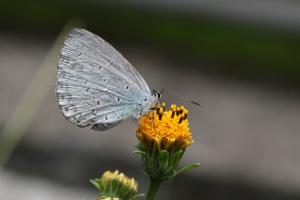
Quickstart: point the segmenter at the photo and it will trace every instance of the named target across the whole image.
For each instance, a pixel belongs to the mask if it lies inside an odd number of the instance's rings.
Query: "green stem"
[[[161,183],[161,180],[157,179],[150,178],[150,185],[149,189],[147,193],[146,200],[153,200],[158,189]]]

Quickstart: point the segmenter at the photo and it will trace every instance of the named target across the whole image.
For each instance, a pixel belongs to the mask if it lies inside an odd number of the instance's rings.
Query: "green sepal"
[[[104,189],[104,185],[101,179],[95,178],[97,179],[91,179],[90,181],[101,193]]]
[[[164,170],[168,167],[169,161],[169,152],[165,150],[161,150],[159,153],[159,164],[160,170]]]
[[[141,143],[139,143],[139,144],[135,146],[138,150],[145,152],[146,150],[145,146]]]
[[[158,179],[161,181],[167,180],[171,180],[180,173],[188,171],[200,165],[199,163],[194,163],[178,170],[177,169],[179,163],[181,159],[185,152],[185,150],[183,149],[160,150],[155,142],[156,141],[150,141],[148,147],[146,147],[141,143],[136,146],[138,150],[134,151],[134,153],[140,154],[142,159],[142,164],[143,172],[149,176],[154,179]]]
[[[118,185],[119,185],[117,181],[115,180],[111,180],[110,182],[108,191],[109,191],[111,197],[115,196],[119,189]]]
[[[149,156],[143,151],[139,150],[136,150],[132,152],[135,154],[139,154],[145,157]]]
[[[172,167],[176,169],[176,168],[184,153],[184,150],[180,150],[176,152],[175,152],[172,157]]]

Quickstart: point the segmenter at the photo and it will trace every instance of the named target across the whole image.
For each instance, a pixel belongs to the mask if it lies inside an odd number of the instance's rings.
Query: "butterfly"
[[[84,29],[75,28],[69,33],[64,42],[59,58],[56,91],[59,107],[64,116],[71,122],[80,127],[86,127],[90,126],[94,130],[103,131],[113,127],[128,118],[132,118],[137,119],[145,113],[159,101],[160,93],[154,90],[151,92],[147,84],[143,78],[131,64],[114,48],[100,37]]]

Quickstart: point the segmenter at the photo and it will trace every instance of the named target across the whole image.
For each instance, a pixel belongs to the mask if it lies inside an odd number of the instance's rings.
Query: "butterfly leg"
[[[134,123],[139,127],[141,128],[141,126],[137,118],[134,117],[132,118]]]
[[[156,110],[149,110],[149,114],[151,112],[153,112],[152,116],[153,116],[151,119],[153,127],[156,133],[157,133],[155,122],[154,118]],[[141,129],[142,129],[142,127],[138,119],[139,118],[134,118],[136,117],[132,118],[135,124]]]
[[[157,128],[156,130],[155,120],[154,119],[156,110],[151,110],[148,112],[152,112],[152,116],[153,116],[151,119],[154,130],[156,133],[157,135]]]

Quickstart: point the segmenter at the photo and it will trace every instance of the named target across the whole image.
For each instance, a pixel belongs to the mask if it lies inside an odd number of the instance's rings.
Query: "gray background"
[[[231,73],[224,73],[220,70],[206,70],[211,67],[221,69],[222,63],[214,63],[198,57],[193,60],[188,55],[178,59],[177,50],[173,48],[171,53],[154,46],[148,48],[144,41],[120,41],[108,40],[137,68],[152,89],[166,88],[176,93],[199,101],[204,106],[199,108],[172,97],[165,97],[168,103],[184,104],[189,108],[191,129],[195,142],[187,151],[182,161],[182,166],[191,162],[201,162],[201,167],[170,182],[163,184],[156,199],[300,199],[300,159],[299,155],[300,109],[300,98],[297,84],[287,83],[280,78],[270,78],[264,74],[259,78]],[[97,133],[87,128],[81,129],[68,122],[58,110],[54,90],[55,80],[36,116],[4,168],[0,173],[0,199],[95,199],[96,191],[87,180],[101,175],[105,169],[118,169],[135,178],[140,182],[141,190],[145,191],[148,183],[147,178],[140,170],[140,161],[138,156],[131,153],[137,143],[135,135],[135,125],[130,119],[105,133]],[[37,34],[31,29],[17,30],[7,25],[0,33],[0,124],[4,125],[21,99],[32,78],[41,65],[58,32]],[[229,9],[240,10],[238,4],[247,7],[243,2],[227,4],[221,7],[219,3],[207,3],[211,9],[206,8],[205,3],[193,7],[194,2],[177,1],[174,5],[175,12],[183,12],[176,5],[184,4],[184,6],[193,8],[194,12],[203,12],[214,18],[220,14],[237,23],[234,18],[238,18],[244,23],[265,23],[282,31],[291,31],[297,34],[299,23],[299,12],[281,17],[272,12],[263,12],[262,16],[258,10],[249,6],[247,19],[237,11],[227,15]],[[144,8],[149,12],[157,6],[161,9],[165,9],[165,5],[174,4],[169,2],[146,2]],[[268,5],[284,13],[286,8],[280,5],[291,6],[288,2],[280,1],[276,3],[264,1],[263,5]],[[294,10],[300,8],[296,2],[291,1]],[[276,26],[279,17],[285,26]],[[141,4],[131,0],[130,7]],[[56,59],[50,65],[56,69]]]

